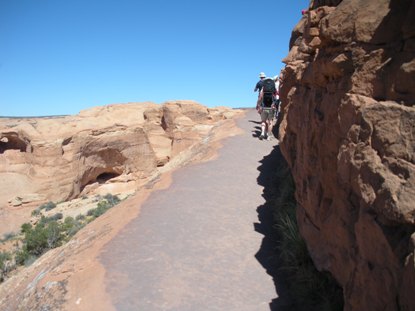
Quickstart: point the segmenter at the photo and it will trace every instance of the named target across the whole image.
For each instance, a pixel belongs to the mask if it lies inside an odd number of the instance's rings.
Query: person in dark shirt
[[[275,87],[270,88],[270,82],[274,86],[275,84],[275,80],[271,78],[265,78],[258,98],[256,109],[261,117],[261,133],[259,137],[262,141],[263,139],[272,140],[274,137],[272,131],[274,122],[273,121],[277,108],[276,103],[276,98],[278,91]],[[273,92],[267,92],[272,91]]]
[[[254,89],[254,92],[258,91],[258,97],[260,93],[261,92],[263,80],[264,80],[266,76],[265,73],[261,72],[259,75],[260,80],[257,83]]]

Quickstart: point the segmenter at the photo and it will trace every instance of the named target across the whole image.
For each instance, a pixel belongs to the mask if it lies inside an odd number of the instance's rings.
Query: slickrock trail
[[[106,270],[106,288],[116,310],[239,310],[270,310],[269,304],[277,295],[272,278],[261,265],[256,256],[261,247],[263,236],[255,230],[255,223],[258,223],[258,207],[264,204],[263,186],[259,185],[257,180],[262,159],[272,151],[277,141],[261,141],[253,136],[258,127],[259,115],[253,110],[249,110],[238,122],[238,126],[243,130],[242,134],[226,139],[214,160],[196,164],[177,170],[172,177],[172,184],[166,189],[153,192],[141,208],[140,215],[129,223],[114,239],[105,246],[100,258]]]

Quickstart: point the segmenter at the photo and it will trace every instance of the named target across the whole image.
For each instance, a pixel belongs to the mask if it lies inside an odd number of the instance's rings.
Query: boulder
[[[330,272],[343,289],[346,310],[415,310],[415,300],[409,295],[415,291],[414,241],[415,223],[415,125],[415,58],[414,39],[415,2],[387,0],[344,0],[340,1],[314,1],[310,10],[302,18],[293,33],[291,49],[287,58],[280,95],[283,115],[280,127],[280,147],[291,168],[296,185],[296,196],[298,203],[297,216],[299,227],[318,270]],[[303,57],[307,53],[313,57]]]

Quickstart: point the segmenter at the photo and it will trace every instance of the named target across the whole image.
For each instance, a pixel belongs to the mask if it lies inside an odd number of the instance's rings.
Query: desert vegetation
[[[274,218],[274,228],[276,231],[277,240],[278,265],[280,273],[286,281],[291,298],[296,306],[296,310],[302,310],[305,306],[306,310],[325,310],[329,311],[339,310],[343,310],[343,297],[342,290],[337,284],[330,274],[323,272],[319,272],[315,267],[307,249],[307,246],[299,231],[296,218],[296,201],[294,195],[295,185],[287,165],[284,161],[281,161],[278,169],[275,171],[274,182],[278,185],[271,196]]]
[[[89,210],[85,216],[81,214],[74,218],[69,216],[64,218],[62,213],[56,213],[50,216],[43,215],[42,210],[48,211],[56,208],[57,204],[50,202],[42,205],[33,211],[32,214],[36,219],[31,223],[24,223],[21,227],[19,234],[6,234],[1,243],[9,242],[13,245],[11,251],[0,251],[0,282],[3,282],[11,272],[21,266],[27,266],[31,264],[43,254],[49,250],[60,246],[67,242],[81,229],[87,224],[103,214],[121,201],[118,197],[107,193],[104,197],[97,196],[97,207]]]

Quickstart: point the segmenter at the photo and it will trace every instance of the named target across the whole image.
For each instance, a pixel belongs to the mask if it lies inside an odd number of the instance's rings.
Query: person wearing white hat
[[[259,75],[260,80],[257,82],[255,88],[254,87],[254,92],[258,91],[258,97],[260,93],[261,92],[263,80],[267,77],[266,76],[264,72],[261,72]]]
[[[275,80],[272,78],[265,78],[262,84],[262,88],[259,95],[256,108],[261,117],[261,133],[259,137],[260,140],[266,139],[271,140],[274,138],[273,133],[274,118],[276,111],[276,98],[277,92]]]

